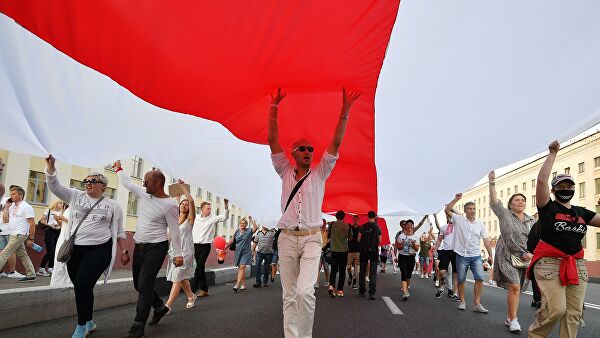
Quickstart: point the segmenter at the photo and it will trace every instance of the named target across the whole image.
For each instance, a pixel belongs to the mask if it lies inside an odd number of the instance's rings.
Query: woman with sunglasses
[[[184,262],[182,266],[176,267],[173,262],[174,252],[171,244],[169,250],[170,263],[167,268],[166,279],[172,282],[172,286],[169,298],[165,305],[171,310],[174,302],[178,296],[182,288],[186,294],[188,301],[186,305],[187,309],[193,308],[197,297],[191,290],[190,279],[194,277],[194,245],[192,231],[192,227],[196,217],[194,200],[189,191],[182,180],[178,180],[177,183],[186,198],[179,202],[179,227],[181,242],[181,246]]]
[[[126,237],[123,225],[123,214],[119,205],[115,200],[102,197],[108,183],[108,179],[103,174],[92,172],[83,180],[85,192],[64,186],[58,181],[54,157],[50,155],[46,160],[46,179],[50,191],[62,200],[67,202],[72,207],[71,216],[68,223],[62,223],[68,238],[81,223],[76,234],[72,253],[66,265],[68,274],[74,286],[75,298],[77,313],[77,325],[73,334],[73,338],[82,338],[96,330],[96,325],[92,319],[94,298],[93,289],[102,274],[106,275],[103,282],[107,281],[112,269],[118,246],[120,251],[121,264],[125,265],[130,261],[125,241]]]

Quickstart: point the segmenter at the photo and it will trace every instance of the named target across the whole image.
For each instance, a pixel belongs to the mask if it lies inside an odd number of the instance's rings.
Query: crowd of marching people
[[[432,279],[435,298],[441,298],[445,291],[461,312],[468,308],[478,313],[489,313],[483,305],[484,271],[490,271],[490,283],[507,290],[505,324],[510,332],[521,332],[518,313],[520,294],[530,279],[534,290],[532,305],[537,308],[536,318],[528,330],[530,337],[545,337],[560,323],[560,337],[575,337],[583,316],[584,295],[588,279],[581,242],[587,226],[600,226],[600,216],[585,208],[570,205],[576,181],[569,175],[558,175],[549,182],[550,171],[559,148],[558,141],[549,145],[549,153],[538,175],[535,199],[538,215],[526,215],[526,197],[522,194],[512,194],[505,206],[496,195],[494,171],[488,177],[490,208],[499,219],[500,237],[491,239],[483,222],[477,219],[475,202],[466,202],[461,213],[454,208],[463,195],[459,192],[444,208],[446,223],[441,225],[436,214],[424,216],[417,225],[412,219],[401,220],[399,231],[391,239],[391,243],[384,243],[376,212],[370,210],[364,223],[357,214],[349,217],[341,210],[335,214],[336,221],[327,222],[320,216],[325,181],[334,167],[350,107],[360,94],[343,91],[342,111],[332,142],[316,167],[310,167],[314,149],[308,140],[299,140],[292,147],[293,167],[278,143],[277,110],[286,94],[278,90],[272,97],[269,119],[269,141],[274,169],[282,179],[282,218],[274,230],[259,226],[252,217],[241,219],[231,239],[221,251],[233,251],[238,274],[232,292],[239,293],[246,290],[246,268],[253,264],[256,272],[253,288],[264,288],[274,284],[279,274],[282,288],[285,337],[311,337],[316,293],[324,276],[328,295],[333,298],[346,297],[345,289],[355,291],[358,296],[376,300],[378,273],[388,273],[388,264],[399,277],[398,289],[404,302],[410,300],[411,278]],[[102,196],[109,181],[103,174],[92,172],[83,180],[85,191],[65,186],[58,180],[54,157],[48,155],[45,172],[49,190],[60,199],[51,205],[36,224],[32,207],[23,200],[26,191],[18,186],[9,186],[9,196],[2,199],[2,224],[0,240],[0,268],[7,264],[10,276],[24,282],[36,280],[36,276],[51,276],[53,285],[73,285],[78,321],[72,337],[84,337],[98,329],[93,319],[94,286],[103,275],[105,283],[117,258],[123,266],[131,263],[134,287],[138,294],[136,312],[126,338],[144,337],[146,326],[156,326],[172,309],[182,289],[187,299],[186,308],[193,308],[197,298],[210,296],[206,275],[206,261],[211,251],[217,224],[228,219],[228,201],[224,200],[225,214],[213,215],[209,202],[203,202],[197,215],[194,200],[182,180],[177,181],[183,195],[174,199],[165,193],[165,176],[157,169],[144,174],[143,187],[134,184],[117,161],[112,165],[121,183],[140,200],[134,251],[130,253],[126,244],[122,210],[115,200]],[[34,246],[35,231],[44,230],[46,254],[36,272],[25,248]],[[166,279],[173,284],[166,303],[154,289],[155,278],[167,259]],[[467,294],[465,284],[470,269],[474,282],[473,294]],[[15,256],[24,264],[26,275],[15,273]],[[427,222],[430,228],[418,232]],[[0,197],[6,188],[0,185]],[[432,218],[438,231],[434,233]]]

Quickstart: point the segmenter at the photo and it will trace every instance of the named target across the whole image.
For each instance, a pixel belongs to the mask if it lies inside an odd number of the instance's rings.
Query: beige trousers
[[[536,318],[529,328],[529,337],[535,338],[546,337],[551,333],[557,323],[560,323],[560,338],[573,338],[577,336],[578,329],[583,315],[583,307],[588,278],[587,270],[582,259],[577,260],[577,265],[579,277],[579,285],[572,285],[562,286],[560,281],[559,272],[561,259],[546,257],[537,261],[534,267],[534,274],[542,295],[542,306],[536,313]]]
[[[281,233],[278,241],[280,274],[283,292],[283,309],[285,338],[308,338],[312,337],[315,307],[314,285],[317,280],[317,275],[320,259],[322,238],[320,233],[304,236],[297,236]]]
[[[1,251],[0,256],[0,268],[4,266],[9,257],[14,253],[16,253],[17,258],[21,261],[26,270],[26,275],[29,277],[36,277],[34,267],[29,257],[25,248],[25,242],[29,237],[26,235],[10,235],[8,242],[5,248]]]

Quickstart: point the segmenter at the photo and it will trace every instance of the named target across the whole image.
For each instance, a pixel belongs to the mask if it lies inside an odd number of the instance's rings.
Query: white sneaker
[[[53,268],[48,268],[47,271],[50,275],[51,274],[53,273]]]
[[[519,323],[516,317],[515,319],[511,320],[510,323],[509,328],[510,332],[521,332],[521,328]]]
[[[370,281],[369,277],[366,277],[365,280],[366,282],[370,282]]]
[[[8,275],[9,278],[20,279],[26,277],[26,276],[19,273],[20,272],[14,271],[16,272],[10,273]]]
[[[465,302],[460,302],[459,306],[458,307],[459,310],[465,310],[466,308]]]
[[[480,313],[486,313],[490,312],[486,309],[480,304],[478,304],[478,306],[477,304],[473,310],[474,311]]]
[[[7,278],[8,276],[6,273],[2,272],[0,272],[0,278]]]
[[[438,281],[440,280],[436,280],[435,283],[435,287],[439,287],[440,282]]]
[[[41,276],[46,277],[51,275],[45,270],[46,269],[41,268],[36,272],[37,277],[38,276]]]
[[[422,279],[424,279],[425,277],[422,273],[420,277]]]

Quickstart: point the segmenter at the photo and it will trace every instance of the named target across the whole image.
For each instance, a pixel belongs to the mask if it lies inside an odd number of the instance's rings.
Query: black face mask
[[[555,196],[558,201],[563,203],[567,203],[573,198],[575,191],[573,190],[555,190],[554,193]]]

